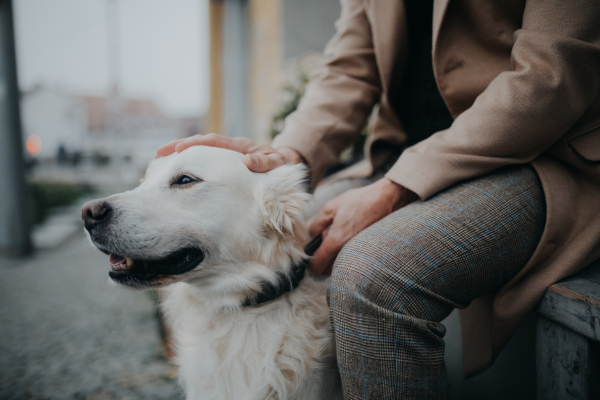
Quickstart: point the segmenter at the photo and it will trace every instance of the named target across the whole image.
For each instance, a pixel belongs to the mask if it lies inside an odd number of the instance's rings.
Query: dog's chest
[[[181,376],[189,399],[276,399],[297,398],[298,393],[310,390],[309,386],[317,384],[319,380],[315,375],[335,361],[333,357],[333,337],[328,322],[327,309],[322,307],[321,301],[309,300],[309,292],[318,297],[323,293],[305,288],[306,293],[294,293],[298,304],[287,301],[277,304],[272,304],[259,310],[249,309],[239,313],[211,314],[204,312],[202,306],[190,304],[191,298],[180,293],[171,293],[167,310],[173,320]]]

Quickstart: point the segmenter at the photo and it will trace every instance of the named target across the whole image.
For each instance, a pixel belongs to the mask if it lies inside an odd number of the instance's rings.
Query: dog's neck
[[[262,309],[264,305],[274,303],[289,293],[292,294],[304,279],[309,258],[320,244],[321,237],[317,236],[305,247],[297,242],[288,241],[285,246],[282,241],[277,242],[276,248],[263,245],[262,259],[243,263],[234,263],[235,267],[223,265],[212,269],[227,270],[237,270],[237,273],[199,276],[191,279],[182,284],[189,286],[188,292],[202,304],[202,309],[208,312],[217,314],[226,313],[236,310],[257,310]],[[272,260],[270,264],[265,263],[268,259]]]
[[[277,273],[277,282],[275,283],[264,281],[260,283],[261,290],[246,298],[242,305],[245,307],[259,307],[264,304],[277,299],[286,293],[290,292],[296,288],[304,277],[306,268],[308,265],[308,259],[303,259],[292,265],[287,274],[280,272]]]
[[[243,304],[244,307],[259,307],[264,304],[272,301],[293,290],[298,287],[300,281],[304,278],[306,269],[308,266],[308,258],[303,258],[291,266],[287,274],[281,272],[277,272],[278,278],[276,283],[265,281],[261,282],[261,290],[246,298]],[[322,242],[322,236],[319,234],[306,245],[304,252],[309,256],[313,255]]]

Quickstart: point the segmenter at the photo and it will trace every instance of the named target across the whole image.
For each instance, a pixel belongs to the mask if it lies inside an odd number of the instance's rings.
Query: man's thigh
[[[534,170],[529,166],[506,167],[497,172],[472,181],[459,184],[423,202],[417,201],[395,212],[360,233],[346,245],[336,260],[337,280],[346,279],[342,274],[351,275],[350,286],[364,294],[375,297],[393,311],[400,311],[410,306],[410,296],[405,295],[420,288],[444,297],[459,306],[465,306],[472,300],[503,285],[526,264],[537,246],[545,224],[545,202],[541,184]],[[395,287],[403,287],[404,293],[398,293]],[[365,293],[370,289],[374,289],[375,293]]]

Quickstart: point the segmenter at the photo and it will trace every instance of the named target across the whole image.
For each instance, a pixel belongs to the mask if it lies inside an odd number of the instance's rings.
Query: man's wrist
[[[416,200],[418,197],[415,193],[403,186],[385,177],[380,180],[380,181],[385,190],[391,198],[392,203],[394,204],[393,209],[396,210],[403,207],[408,204]]]

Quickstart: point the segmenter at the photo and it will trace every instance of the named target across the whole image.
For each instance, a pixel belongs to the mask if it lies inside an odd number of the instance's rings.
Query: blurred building
[[[56,160],[60,162],[72,162],[87,158],[102,160],[107,163],[117,158],[143,165],[153,158],[157,147],[173,139],[184,137],[196,133],[201,122],[199,118],[171,118],[165,115],[156,103],[149,99],[140,99],[79,95],[55,89],[37,87],[21,96],[23,135],[25,141],[34,137],[40,144],[32,149],[28,141],[25,147],[37,160]]]
[[[58,152],[62,145],[63,151],[76,152],[83,152],[87,146],[87,138],[85,134],[87,130],[87,118],[85,104],[77,97],[63,93],[57,90],[50,90],[39,87],[21,95],[21,112],[23,135],[25,140],[31,136],[37,136],[40,140],[40,145],[35,148],[28,149],[41,159],[55,158]]]
[[[247,136],[258,142],[268,142],[271,119],[277,108],[277,102],[282,83],[281,75],[285,65],[309,52],[322,52],[327,42],[335,32],[334,24],[340,13],[340,0],[210,0],[210,51],[211,73],[211,102],[206,131],[222,133],[228,136]]]

